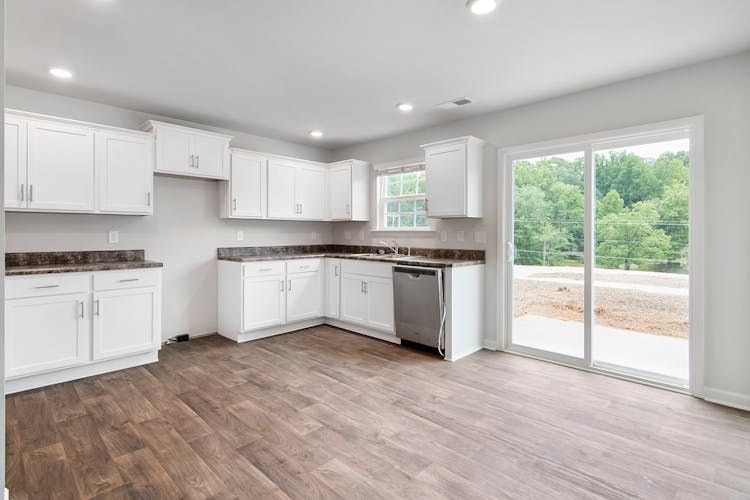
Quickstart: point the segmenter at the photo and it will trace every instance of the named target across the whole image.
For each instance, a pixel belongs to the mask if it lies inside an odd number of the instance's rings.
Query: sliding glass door
[[[643,130],[636,133],[600,135],[566,144],[550,144],[511,149],[505,156],[504,254],[505,336],[506,350],[669,386],[687,388],[690,380],[691,234],[691,127],[683,125],[659,130]]]

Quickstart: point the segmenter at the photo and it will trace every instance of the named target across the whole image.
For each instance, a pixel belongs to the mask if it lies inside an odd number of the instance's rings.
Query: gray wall
[[[163,261],[163,337],[168,338],[179,333],[202,334],[215,332],[217,328],[217,247],[325,243],[331,241],[331,227],[329,223],[223,220],[218,218],[218,182],[156,176],[154,191],[154,215],[149,217],[64,214],[6,213],[7,252],[80,250],[89,249],[145,249],[147,259]],[[153,118],[191,126],[187,123],[96,103],[9,86],[6,95],[6,107],[129,128],[138,128],[146,119]],[[329,161],[329,152],[322,149],[228,131],[236,137],[232,145],[266,152],[322,161]],[[120,242],[114,245],[107,244],[108,230],[119,230]],[[235,240],[237,230],[244,230],[245,239],[241,244]]]
[[[549,100],[335,151],[334,159],[355,158],[383,162],[421,156],[419,144],[466,135],[475,135],[501,147],[516,145],[703,114],[705,118],[706,224],[706,361],[705,384],[716,396],[750,405],[750,258],[750,226],[746,220],[750,166],[750,51],[738,55],[652,75]],[[485,218],[474,222],[448,220],[438,222],[436,229],[449,231],[449,242],[438,242],[439,233],[400,235],[401,242],[415,246],[481,248],[486,246],[471,242],[472,231],[486,231],[488,256],[486,287],[486,341],[491,345],[498,343],[498,326],[495,320],[498,303],[496,291],[498,219],[497,161],[494,154],[489,154],[485,164]],[[374,223],[341,223],[334,227],[334,243],[346,243],[345,232],[350,232],[355,240],[363,230],[369,243],[390,235],[368,232]],[[456,230],[465,230],[468,243],[456,242]]]

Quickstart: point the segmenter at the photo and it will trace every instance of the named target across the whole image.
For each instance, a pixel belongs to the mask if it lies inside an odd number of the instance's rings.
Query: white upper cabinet
[[[324,167],[309,163],[287,159],[272,158],[268,165],[268,218],[291,219],[324,220],[326,216],[326,172]]]
[[[229,178],[229,143],[233,137],[225,135],[156,121],[147,121],[142,128],[147,131],[153,131],[156,143],[156,159],[155,172],[183,176],[225,180]]]
[[[99,211],[107,213],[148,215],[153,213],[153,140],[152,135],[140,132],[120,133],[107,131],[96,134],[96,161],[99,186]]]
[[[449,218],[464,217],[479,218],[483,217],[483,179],[484,141],[475,137],[469,136],[420,146],[425,150],[426,162],[426,180],[427,216],[434,218]]]
[[[292,219],[298,217],[298,206],[295,201],[295,171],[297,166],[294,162],[287,160],[271,159],[268,165],[268,217],[273,218]]]
[[[7,110],[5,116],[5,206],[8,211],[99,213],[149,215],[153,213],[153,137],[148,133],[24,112]]]
[[[230,181],[220,183],[220,197],[221,203],[220,216],[224,218],[264,218],[267,214],[267,172],[268,158],[264,155],[232,148],[230,156]]]
[[[295,179],[294,184],[295,200],[298,207],[297,218],[313,220],[324,220],[326,217],[326,173],[323,167],[302,165],[295,169]]]
[[[27,206],[31,210],[53,211],[90,212],[95,210],[94,129],[52,122],[30,121],[28,127],[28,153],[27,176],[28,183]]]
[[[348,160],[331,164],[328,171],[328,203],[330,220],[348,220],[365,221],[369,220],[369,198],[370,186],[369,163],[357,160]]]
[[[5,207],[9,209],[25,208],[27,203],[27,190],[28,186],[27,179],[27,121],[11,115],[5,115],[4,177]]]

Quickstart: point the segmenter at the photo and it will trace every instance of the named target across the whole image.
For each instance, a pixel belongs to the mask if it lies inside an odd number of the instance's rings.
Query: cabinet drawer
[[[306,272],[314,272],[319,270],[321,266],[321,259],[315,258],[317,259],[305,259],[293,260],[287,261],[287,273],[290,274]]]
[[[86,293],[90,291],[91,281],[91,274],[87,273],[79,274],[50,274],[27,276],[11,276],[5,278],[5,298],[9,299],[73,293]]]
[[[393,264],[385,263],[342,259],[342,269],[343,273],[354,274],[379,277],[392,278],[392,270]]]
[[[137,270],[117,271],[105,271],[94,273],[94,290],[110,290],[127,288],[157,286],[159,279],[159,271],[151,269],[135,269]]]
[[[242,266],[242,274],[245,278],[249,277],[269,275],[283,275],[285,270],[285,262],[281,261],[263,261],[259,262],[254,262],[244,263]]]

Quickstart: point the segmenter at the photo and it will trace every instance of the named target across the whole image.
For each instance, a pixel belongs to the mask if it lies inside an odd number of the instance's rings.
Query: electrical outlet
[[[446,242],[448,238],[447,237],[447,231],[444,231],[444,230],[440,232],[440,241],[442,242]]]
[[[348,241],[350,241],[352,238],[352,233],[349,231],[345,231],[344,235],[344,239]]]
[[[109,231],[108,234],[108,243],[111,244],[115,244],[119,243],[119,231]]]
[[[236,235],[236,239],[239,243],[239,241],[244,241],[244,231],[237,231]]]
[[[458,242],[463,242],[464,240],[464,231],[462,230],[458,231],[457,230],[456,238]]]
[[[476,243],[478,243],[482,244],[486,243],[486,232],[484,231],[476,231],[474,234],[474,238]]]

